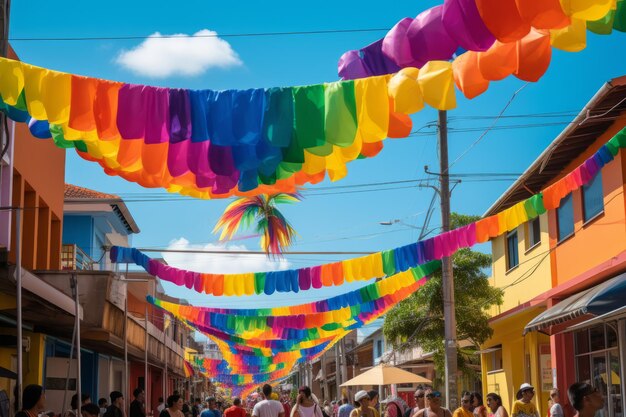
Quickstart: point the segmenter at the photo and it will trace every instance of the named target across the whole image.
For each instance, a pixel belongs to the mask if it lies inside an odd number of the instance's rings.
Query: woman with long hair
[[[473,401],[472,405],[473,409],[473,413],[475,417],[488,417],[487,409],[484,405],[482,395],[478,392],[473,392]]]
[[[502,404],[502,399],[498,394],[494,393],[489,393],[486,398],[488,410],[488,417],[509,417],[508,413]]]
[[[177,394],[173,394],[175,395],[170,395],[167,399],[167,407],[160,413],[159,417],[185,417],[182,411],[183,405],[183,400],[181,396]]]
[[[295,405],[291,411],[290,417],[323,417],[323,414],[321,408],[313,398],[312,396],[311,389],[307,386],[303,386],[299,388],[298,394]]]

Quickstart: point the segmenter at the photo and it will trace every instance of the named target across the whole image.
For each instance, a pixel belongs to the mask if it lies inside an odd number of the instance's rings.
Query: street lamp
[[[419,236],[418,241],[422,240],[432,233],[442,228],[439,226],[426,231],[423,226],[416,226],[406,223],[399,219],[394,219],[389,221],[380,221],[379,224],[385,226],[390,226],[396,224],[398,224],[421,231]]]
[[[411,228],[419,230],[421,230],[424,228],[420,226],[415,226],[405,222],[399,219],[392,219],[394,220],[384,221],[380,221],[379,223],[380,225],[389,226],[396,224],[398,224]]]

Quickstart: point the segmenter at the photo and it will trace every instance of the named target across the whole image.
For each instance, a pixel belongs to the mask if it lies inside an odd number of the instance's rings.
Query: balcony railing
[[[93,266],[98,264],[91,258],[79,247],[75,244],[63,244],[61,255],[61,265],[63,270],[90,270],[99,269]]]

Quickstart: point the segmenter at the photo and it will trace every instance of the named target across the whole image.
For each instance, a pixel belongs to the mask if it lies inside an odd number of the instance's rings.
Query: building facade
[[[365,372],[374,366],[383,363],[398,367],[433,381],[435,380],[435,371],[431,353],[425,352],[419,347],[411,348],[404,352],[396,352],[387,341],[380,327],[366,337],[352,349],[347,352],[347,356],[352,365],[353,373],[355,377]],[[413,395],[419,384],[400,384],[396,388],[396,395],[404,399],[409,406],[415,406],[415,401]],[[390,386],[371,385],[357,388],[371,390],[378,390],[381,400],[393,394]],[[354,394],[356,387],[351,387]]]
[[[61,239],[63,215],[63,193],[65,158],[64,150],[57,148],[52,141],[43,141],[33,137],[25,124],[16,124],[8,121],[8,140],[4,137],[0,152],[0,232],[0,333],[0,366],[6,370],[0,378],[0,391],[5,391],[12,400],[16,381],[17,361],[17,331],[16,272],[15,263],[19,252],[21,256],[22,305],[23,321],[22,354],[23,384],[41,384],[43,380],[45,343],[46,334],[54,329],[51,323],[72,324],[75,312],[72,298],[43,281],[33,271],[40,269],[60,269]],[[16,59],[14,52],[10,49],[8,57]]]
[[[112,390],[122,391],[129,400],[135,387],[144,389],[148,411],[157,407],[159,398],[182,387],[184,378],[183,364],[184,352],[189,331],[175,322],[171,325],[167,325],[163,312],[146,302],[146,294],[166,298],[160,285],[153,276],[142,272],[116,271],[116,266],[110,263],[108,252],[112,245],[130,247],[133,234],[139,233],[139,228],[121,197],[66,183],[63,236],[62,271],[41,273],[43,279],[51,283],[62,280],[69,272],[79,279],[81,301],[90,304],[90,313],[83,319],[81,333],[84,345],[81,374],[82,390],[95,398],[107,397]],[[61,358],[67,358],[67,345],[65,351],[51,351],[45,360],[55,364]],[[125,369],[125,357],[128,357],[128,369]],[[93,369],[93,375],[84,372]],[[67,287],[61,287],[65,291],[72,291]],[[127,277],[131,282],[124,282]]]
[[[504,304],[493,311],[492,326],[495,334],[482,348],[483,391],[500,393],[506,406],[510,407],[520,383],[530,382],[539,394],[535,399],[541,415],[546,415],[549,389],[556,386],[563,394],[574,381],[590,382],[606,396],[603,417],[621,417],[624,413],[626,390],[620,379],[626,374],[626,325],[623,306],[626,284],[626,160],[624,150],[617,154],[590,182],[563,198],[558,207],[502,236],[492,240],[493,266],[491,281],[493,285],[504,289]],[[613,79],[602,87],[581,112],[526,171],[491,207],[485,215],[491,215],[511,206],[561,179],[593,154],[605,143],[626,126],[626,78]],[[574,415],[565,395],[560,395],[567,415]]]

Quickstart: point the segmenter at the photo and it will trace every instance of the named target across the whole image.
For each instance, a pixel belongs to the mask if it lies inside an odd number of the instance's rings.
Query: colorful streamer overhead
[[[626,31],[626,0],[444,0],[443,4],[424,11],[416,17],[402,19],[381,39],[362,49],[346,52],[339,61],[340,81],[306,86],[224,91],[173,89],[115,82],[54,71],[7,59],[0,58],[0,109],[13,120],[27,123],[33,135],[40,138],[52,138],[58,147],[76,149],[80,157],[100,164],[108,175],[115,175],[148,188],[164,188],[171,192],[203,199],[297,192],[299,186],[321,182],[326,176],[334,182],[347,175],[347,163],[356,159],[376,156],[382,150],[384,138],[405,138],[411,133],[411,115],[427,104],[442,111],[456,108],[455,86],[469,99],[487,91],[490,82],[512,75],[524,81],[537,81],[548,69],[553,48],[577,52],[586,46],[586,33],[610,34],[613,30]]]
[[[183,322],[208,336],[217,343],[224,355],[225,361],[204,360],[199,367],[217,381],[230,385],[241,385],[266,382],[287,376],[296,363],[315,358],[322,354],[350,331],[374,320],[421,287],[427,280],[427,276],[439,269],[441,262],[435,261],[395,274],[357,290],[316,302],[287,307],[256,309],[222,309],[181,305],[148,297],[148,301],[173,315]]]
[[[199,369],[227,386],[248,386],[284,378],[297,363],[319,357],[350,331],[369,323],[418,290],[426,281],[428,276],[439,268],[440,261],[427,261],[431,256],[435,259],[451,255],[459,249],[483,242],[507,232],[547,211],[558,208],[562,199],[570,193],[586,184],[626,146],[626,128],[624,128],[575,169],[539,193],[497,214],[413,245],[369,255],[388,268],[378,272],[386,278],[366,285],[362,288],[320,301],[293,306],[258,309],[233,309],[187,306],[148,297],[149,302],[173,315],[187,325],[205,334],[218,345],[224,356],[224,361],[203,361]],[[151,259],[135,249],[114,247],[111,258],[118,262],[136,262],[150,269]],[[336,269],[323,265],[318,267],[326,282],[340,284],[349,268]],[[424,264],[415,267],[397,264],[398,258]],[[243,275],[229,275],[230,279],[244,280]],[[343,262],[363,262],[366,257]],[[288,274],[299,276],[302,270]]]
[[[143,267],[147,272],[164,280],[199,292],[217,296],[270,295],[276,292],[297,292],[342,285],[346,282],[365,281],[404,272],[419,265],[451,255],[459,249],[471,247],[477,243],[483,243],[516,228],[521,224],[559,206],[560,200],[570,192],[589,182],[606,163],[610,162],[620,149],[626,146],[626,127],[612,138],[593,155],[569,174],[541,192],[495,215],[484,218],[465,226],[438,235],[426,240],[360,257],[332,263],[297,269],[279,271],[236,274],[212,274],[189,271],[169,266],[150,258],[137,249],[113,246],[110,252],[111,261],[117,263],[133,263]]]
[[[279,271],[235,274],[215,274],[194,272],[166,265],[149,257],[137,249],[112,246],[110,253],[110,260],[115,263],[133,263],[144,268],[150,274],[164,280],[199,292],[217,296],[243,296],[304,291],[326,287],[341,285],[345,282],[365,281],[402,272],[434,259],[440,259],[443,247],[438,246],[444,244],[448,247],[454,246],[454,244],[437,240],[437,247],[433,238],[425,242],[412,244],[362,257],[311,267]],[[468,226],[454,235],[471,244],[475,231]]]
[[[441,78],[439,88],[445,89],[452,79],[467,98],[472,98],[487,90],[490,81],[498,81],[512,74],[523,81],[537,81],[548,69],[551,59],[552,47],[571,52],[580,51],[586,47],[586,30],[597,34],[608,35],[614,30],[626,32],[626,0],[444,0],[443,4],[424,11],[414,18],[403,18],[381,39],[359,50],[348,51],[339,59],[338,72],[340,77],[345,80],[398,73],[400,69],[412,69],[413,77],[423,71],[431,72],[429,67],[433,62],[452,61],[451,75]],[[397,94],[389,95],[398,102]],[[447,107],[454,106],[451,100]]]
[[[186,360],[183,360],[184,369],[185,377],[188,378],[189,378],[195,375],[195,371],[194,368],[191,363]]]
[[[3,58],[0,62],[0,109],[15,121],[27,123],[35,137],[52,139],[61,148],[75,148],[81,157],[99,163],[107,174],[116,175],[149,188],[163,187],[169,191],[200,198],[220,198],[264,194],[293,193],[303,184],[316,183],[328,176],[333,182],[347,175],[346,163],[359,158],[373,157],[381,151],[383,139],[407,137],[413,124],[407,114],[395,113],[393,101],[388,96],[389,76],[375,77],[354,81],[342,81],[299,87],[221,91],[172,89],[120,83],[59,72]]]

